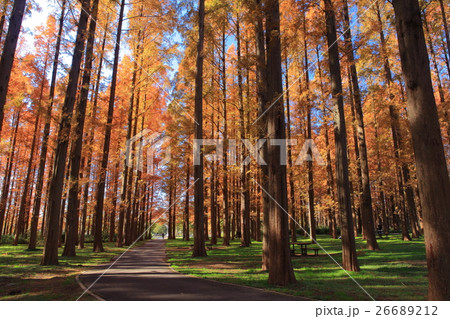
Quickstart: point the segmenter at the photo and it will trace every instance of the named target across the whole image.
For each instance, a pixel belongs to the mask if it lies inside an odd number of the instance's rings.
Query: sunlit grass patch
[[[181,249],[188,244],[180,240],[172,240],[167,243],[169,260],[173,268],[182,273],[209,279],[257,287],[310,298],[324,300],[370,300],[366,293],[323,251],[319,251],[320,256],[292,257],[294,270],[298,283],[288,287],[272,287],[267,284],[268,273],[261,271],[261,258],[262,244],[258,242],[252,243],[251,247],[242,248],[239,241],[233,241],[229,247],[216,246],[213,250],[208,251],[208,258],[192,258],[192,252],[187,249]],[[423,239],[406,242],[402,241],[399,235],[391,234],[388,239],[379,239],[380,251],[369,251],[365,249],[365,243],[361,238],[357,238],[356,243],[361,272],[349,274],[377,300],[425,300],[427,291],[427,275],[425,250]],[[325,235],[318,235],[317,241],[340,265],[341,261],[341,240],[332,239]]]

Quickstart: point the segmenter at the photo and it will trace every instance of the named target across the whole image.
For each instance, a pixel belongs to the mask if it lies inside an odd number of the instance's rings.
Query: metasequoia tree
[[[447,229],[450,222],[450,185],[436,105],[431,78],[430,66],[422,23],[418,0],[394,0],[393,2],[400,55],[407,95],[408,115],[411,128],[421,203],[423,213],[429,284],[428,295],[428,300],[448,300],[450,296],[450,289],[448,285],[450,281],[450,274],[447,270],[449,262],[450,234]]]
[[[32,210],[32,215],[30,229],[30,236],[28,249],[32,250],[36,249],[37,234],[39,217],[41,206],[45,169],[47,161],[47,155],[50,132],[51,118],[54,101],[58,68],[62,34],[64,25],[65,9],[66,1],[64,0],[61,5],[61,12],[59,20],[59,26],[56,40],[55,49],[52,66],[52,72],[48,102],[48,106],[44,115],[44,127],[40,151],[39,163],[36,183],[35,188],[35,195]]]
[[[103,146],[102,156],[95,200],[94,219],[94,243],[93,252],[100,252],[104,251],[102,240],[103,213],[106,182],[106,177],[110,150],[111,138],[112,124],[114,112],[117,80],[117,74],[120,56],[120,47],[125,6],[126,1],[122,0],[120,4],[120,9],[119,13],[117,31],[115,43],[114,58],[112,75],[108,108],[107,119],[105,127],[105,134]]]
[[[91,10],[91,14],[85,55],[84,70],[82,78],[81,90],[79,100],[76,111],[76,123],[73,134],[72,147],[70,153],[70,180],[68,198],[67,225],[67,232],[63,256],[76,256],[75,248],[78,241],[79,207],[79,184],[82,146],[85,122],[87,103],[92,71],[95,34],[97,23],[99,0],[93,0]]]
[[[195,117],[194,124],[195,128],[194,133],[194,138],[199,142],[203,137],[203,73],[204,51],[205,5],[205,0],[199,0],[198,9],[198,36],[197,53],[195,85]],[[206,256],[204,226],[204,200],[203,161],[203,147],[196,145],[201,148],[193,151],[200,153],[199,163],[194,163],[194,242],[193,257],[202,257]]]
[[[360,168],[362,189],[361,217],[362,221],[364,236],[367,241],[367,248],[371,250],[378,250],[379,248],[375,234],[375,228],[373,219],[372,202],[372,198],[370,186],[369,167],[368,161],[366,137],[363,112],[361,91],[359,85],[359,79],[355,59],[349,12],[348,1],[344,0],[344,27],[345,31],[344,36],[346,44],[346,52],[350,65],[350,76],[352,88],[356,119],[357,137],[357,141],[359,152],[359,157],[358,159]]]
[[[287,187],[286,164],[282,162],[282,153],[286,148],[286,144],[276,145],[272,142],[268,147],[268,155],[267,159],[268,167],[268,189],[266,190],[271,198],[269,204],[268,217],[268,230],[269,252],[269,284],[286,285],[296,282],[292,266],[289,247],[288,217],[287,210]],[[283,94],[282,81],[281,52],[279,0],[270,0],[265,3],[265,9],[267,45],[267,100],[270,104],[265,121],[267,121],[267,136],[269,140],[282,140],[281,143],[285,143],[286,133],[283,98],[279,95]]]
[[[356,254],[355,240],[353,230],[353,222],[351,206],[347,151],[347,139],[342,85],[341,70],[339,58],[339,50],[337,45],[336,24],[335,11],[331,0],[324,0],[325,9],[326,31],[328,45],[329,63],[329,67],[331,79],[333,100],[334,129],[336,156],[336,168],[337,192],[339,207],[341,214],[342,261],[344,269],[352,271],[359,271],[359,267]]]
[[[85,36],[89,12],[89,0],[82,1],[82,7],[78,24],[77,34],[71,68],[69,74],[69,80],[62,109],[62,113],[57,136],[54,166],[49,188],[49,195],[47,207],[47,224],[45,234],[45,246],[41,265],[53,265],[58,264],[58,244],[61,206],[67,155],[71,126],[72,114],[74,108],[81,65],[82,56],[85,45]]]

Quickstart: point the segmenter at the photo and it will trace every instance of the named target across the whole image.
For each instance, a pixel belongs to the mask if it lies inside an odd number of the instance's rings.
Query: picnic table
[[[300,246],[301,255],[303,256],[307,256],[308,245],[312,245],[314,243],[310,242],[293,242],[289,243],[292,245],[291,253],[294,257],[295,253],[295,246]],[[313,248],[314,251],[316,256],[318,255],[319,248]]]

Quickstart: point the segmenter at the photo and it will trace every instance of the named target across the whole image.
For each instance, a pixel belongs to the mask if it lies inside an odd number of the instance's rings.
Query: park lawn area
[[[178,239],[167,241],[167,247],[168,259],[174,269],[184,274],[225,282],[256,287],[318,300],[371,300],[367,295],[323,250],[319,251],[320,256],[301,256],[292,258],[295,273],[298,283],[287,287],[278,287],[267,285],[268,273],[261,270],[261,257],[262,245],[259,241],[252,243],[251,247],[239,247],[240,241],[233,241],[230,247],[215,246],[212,250],[207,251],[209,257],[201,258],[192,258],[188,243]],[[357,254],[362,271],[349,274],[376,300],[426,300],[428,286],[425,247],[423,239],[416,239],[411,242],[403,242],[399,234],[392,234],[386,239],[378,240],[381,251],[370,251],[365,248],[365,243],[360,237],[356,239]],[[317,242],[341,265],[341,241],[326,235],[317,235]],[[309,242],[308,238],[298,237],[298,241]],[[312,250],[308,249],[308,254],[313,254]],[[319,247],[315,245],[310,247]]]
[[[35,251],[27,251],[28,244],[22,244],[15,246],[4,244],[0,245],[0,300],[39,300],[43,301],[50,300],[75,300],[84,292],[76,281],[76,276],[92,267],[109,262],[115,257],[126,250],[128,248],[119,248],[115,247],[115,243],[104,243],[105,252],[101,253],[96,253],[92,252],[92,243],[86,243],[84,250],[77,249],[77,257],[61,257],[62,248],[59,249],[59,266],[39,266],[43,251],[42,245]],[[81,300],[96,300],[86,293]]]

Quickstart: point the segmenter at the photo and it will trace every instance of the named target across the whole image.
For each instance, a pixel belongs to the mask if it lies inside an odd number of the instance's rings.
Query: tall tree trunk
[[[336,211],[332,204],[334,201],[335,196],[334,193],[334,178],[332,168],[331,154],[330,147],[328,126],[328,122],[327,118],[328,116],[326,106],[324,84],[323,86],[322,70],[320,60],[319,47],[317,47],[316,50],[318,65],[319,78],[322,98],[323,125],[325,136],[326,158],[327,184],[327,194],[331,201],[327,210],[330,222],[330,233],[333,239],[338,239],[337,226],[336,215]]]
[[[265,40],[263,25],[263,13],[261,0],[255,0],[255,11],[256,17],[255,26],[256,48],[257,63],[256,68],[257,85],[258,107],[259,122],[258,123],[258,138],[265,138],[267,129],[266,116],[266,111],[268,99],[267,96],[267,76],[266,63]],[[264,190],[268,189],[268,165],[261,165],[260,168],[261,175],[260,182],[263,189],[261,190],[262,196],[263,226],[262,263],[262,270],[269,270],[269,264],[269,202],[270,200],[268,195]],[[265,143],[262,148],[262,156],[266,161],[268,157],[268,150],[267,143]]]
[[[229,182],[228,173],[228,119],[227,112],[228,114],[227,105],[227,86],[226,63],[226,41],[225,26],[222,35],[222,81],[223,115],[223,138],[226,142],[224,146],[223,169],[223,178],[222,182],[223,188],[224,219],[223,232],[223,246],[230,246],[230,210],[229,203],[228,180]]]
[[[89,0],[82,1],[82,8],[79,19],[78,28],[71,69],[69,73],[69,80],[66,92],[59,128],[56,144],[55,158],[53,172],[49,187],[50,191],[48,200],[47,211],[47,223],[45,235],[45,247],[41,265],[54,265],[58,264],[58,250],[59,222],[62,194],[64,182],[65,171],[67,152],[71,127],[72,114],[74,107],[78,85],[78,81],[82,57],[85,45],[85,36],[89,11]]]
[[[212,246],[217,244],[217,207],[216,203],[217,195],[216,193],[218,190],[216,186],[216,162],[214,159],[211,164],[210,190],[211,190],[210,202],[211,214],[211,238],[210,242]],[[213,140],[215,137],[215,124],[214,120],[215,116],[214,108],[213,107],[211,118],[211,129],[212,131],[211,136]],[[186,186],[190,185],[189,184],[189,157],[187,163]],[[186,199],[185,218],[189,213],[189,208],[188,206],[189,202],[189,198],[187,195]],[[188,229],[188,222],[184,227],[184,229]],[[185,237],[189,240],[188,236]]]
[[[122,0],[120,6],[120,10],[117,31],[114,58],[112,77],[106,125],[101,164],[99,175],[99,180],[97,184],[97,189],[95,201],[94,218],[95,220],[94,243],[93,252],[100,252],[104,251],[102,241],[102,224],[103,216],[104,198],[106,182],[106,176],[109,156],[112,125],[116,93],[117,75],[119,60],[121,38],[125,4],[125,0]]]
[[[76,111],[76,125],[73,131],[73,141],[71,146],[70,159],[70,163],[71,169],[69,178],[70,180],[68,194],[67,229],[65,246],[63,251],[62,256],[76,256],[76,247],[78,240],[79,208],[80,204],[79,199],[79,185],[82,145],[84,133],[85,119],[92,70],[95,36],[97,21],[99,0],[93,0],[92,7],[85,57],[84,68],[82,79],[81,91],[78,105]]]
[[[399,186],[399,196],[405,200],[405,192],[407,197],[408,211],[415,213],[414,199],[411,191],[411,186],[408,185],[409,179],[409,169],[406,163],[401,163],[401,152],[405,150],[404,140],[400,129],[399,114],[397,108],[394,103],[390,103],[389,110],[391,121],[391,127],[394,149],[394,154],[397,164],[397,178]],[[386,42],[383,29],[383,25],[381,17],[381,14],[378,2],[376,4],[380,35],[381,49],[384,60],[385,77],[389,90],[391,90],[393,81],[390,65],[387,53]],[[402,215],[402,239],[409,241],[411,240],[406,223],[406,216],[407,212],[404,208],[401,213]],[[392,102],[394,97],[393,92],[389,92],[390,96],[389,97]]]
[[[241,247],[250,247],[250,197],[248,181],[248,166],[244,162],[247,156],[246,150],[243,146],[241,156],[240,179],[241,183],[240,198],[240,216],[241,226],[240,230],[241,236]],[[241,141],[246,140],[245,114],[244,107],[243,86],[242,63],[240,25],[239,16],[236,23],[237,41],[237,57],[238,79],[239,111],[240,116],[239,127],[240,137]]]
[[[307,123],[306,138],[311,141],[312,137],[312,130],[311,115],[312,107],[309,95],[310,86],[309,71],[308,45],[307,40],[306,15],[307,14],[308,6],[305,6],[303,12],[303,27],[304,39],[303,38],[304,45],[304,57],[305,79],[305,87],[307,94],[306,100],[307,118]],[[314,187],[313,162],[309,160],[307,164],[308,170],[308,209],[309,215],[310,237],[311,241],[315,241],[316,237],[316,227],[315,210]],[[312,158],[312,152],[310,148],[308,151],[309,156]]]
[[[335,126],[334,131],[335,136],[336,158],[336,164],[337,186],[339,209],[341,213],[342,260],[344,269],[351,271],[359,271],[359,267],[356,252],[355,240],[353,230],[353,223],[350,193],[348,164],[347,151],[347,139],[342,87],[341,71],[338,46],[336,44],[337,38],[335,12],[331,0],[324,0],[325,8],[326,25],[329,59],[329,64],[334,108],[333,110]]]
[[[370,181],[367,150],[365,129],[362,105],[362,99],[359,84],[359,80],[356,66],[349,13],[348,1],[344,0],[344,29],[348,31],[344,33],[346,48],[350,65],[350,78],[353,91],[353,96],[355,109],[357,133],[357,141],[360,154],[358,160],[360,164],[361,171],[362,191],[361,216],[364,236],[367,241],[367,249],[372,250],[379,250],[379,247],[376,238],[372,207],[372,198],[370,186]]]
[[[400,55],[407,93],[408,115],[410,123],[417,171],[417,175],[422,208],[423,213],[429,284],[428,295],[428,300],[449,300],[450,296],[448,264],[450,263],[450,257],[447,253],[450,249],[450,233],[447,228],[450,223],[450,185],[436,106],[431,79],[430,66],[422,24],[418,0],[393,0]]]
[[[186,174],[185,189],[186,187],[185,196],[185,205],[184,212],[183,233],[183,240],[185,241],[189,241],[190,239],[190,228],[189,230],[190,225],[189,220],[190,220],[189,211],[189,206],[190,202],[189,198],[190,180],[190,161],[188,157],[186,164]]]
[[[20,113],[19,109],[14,117],[14,130],[12,136],[12,141],[10,145],[10,148],[7,161],[5,176],[3,180],[2,191],[0,199],[0,239],[2,235],[2,230],[5,217],[8,200],[8,196],[10,191],[10,187],[12,168],[14,161],[15,152],[18,128],[19,127]]]
[[[63,32],[65,12],[66,0],[63,0],[62,4],[61,15],[59,21],[59,29],[56,42],[54,58],[53,59],[52,74],[49,97],[49,104],[46,111],[44,128],[40,152],[40,156],[37,180],[36,181],[36,186],[30,230],[30,237],[28,249],[32,250],[36,249],[37,233],[38,223],[41,204],[45,170],[47,156],[49,135],[50,135],[51,117],[54,101],[55,90],[56,86],[57,72],[60,52],[62,32]]]
[[[10,19],[7,36],[6,36],[0,63],[0,136],[1,136],[4,113],[10,77],[13,65],[17,44],[22,24],[23,17],[25,9],[26,0],[15,0],[11,14]]]
[[[203,171],[204,165],[203,152],[203,148],[201,147],[197,150],[200,154],[200,162],[194,164],[194,232],[194,242],[193,257],[202,257],[206,256],[204,232],[204,182]],[[197,52],[195,88],[195,129],[194,138],[199,141],[203,139],[203,79],[204,43],[205,21],[205,0],[199,0],[198,15],[199,38],[198,39]]]
[[[19,241],[19,236],[26,230],[25,223],[25,218],[27,203],[29,198],[31,198],[28,190],[30,185],[30,180],[35,176],[32,174],[36,143],[38,137],[38,133],[40,121],[40,110],[44,92],[46,78],[47,60],[45,60],[44,69],[41,86],[39,100],[37,108],[38,113],[35,120],[35,124],[30,152],[30,155],[27,167],[27,171],[23,187],[23,191],[22,196],[20,201],[19,214],[17,224],[15,237],[13,245],[17,245]]]
[[[297,230],[296,219],[295,197],[294,172],[294,167],[292,157],[292,146],[288,145],[287,153],[288,159],[289,190],[289,213],[290,217],[289,221],[290,225],[291,239],[292,243],[297,241],[296,228]],[[286,47],[285,68],[285,76],[286,98],[286,103],[287,125],[287,139],[291,141],[291,118],[290,101],[289,78],[289,68],[287,48]]]
[[[269,284],[280,285],[288,285],[296,282],[292,266],[289,247],[289,239],[287,205],[287,196],[286,163],[282,162],[282,156],[281,152],[286,149],[286,145],[275,145],[272,142],[268,147],[268,192],[272,198],[269,204],[269,265]],[[267,54],[267,85],[268,101],[271,101],[272,107],[268,110],[267,119],[267,137],[272,141],[277,139],[285,141],[286,133],[283,98],[279,95],[283,93],[282,82],[281,51],[280,30],[280,21],[279,0],[269,0],[266,4],[265,12],[266,16]]]

